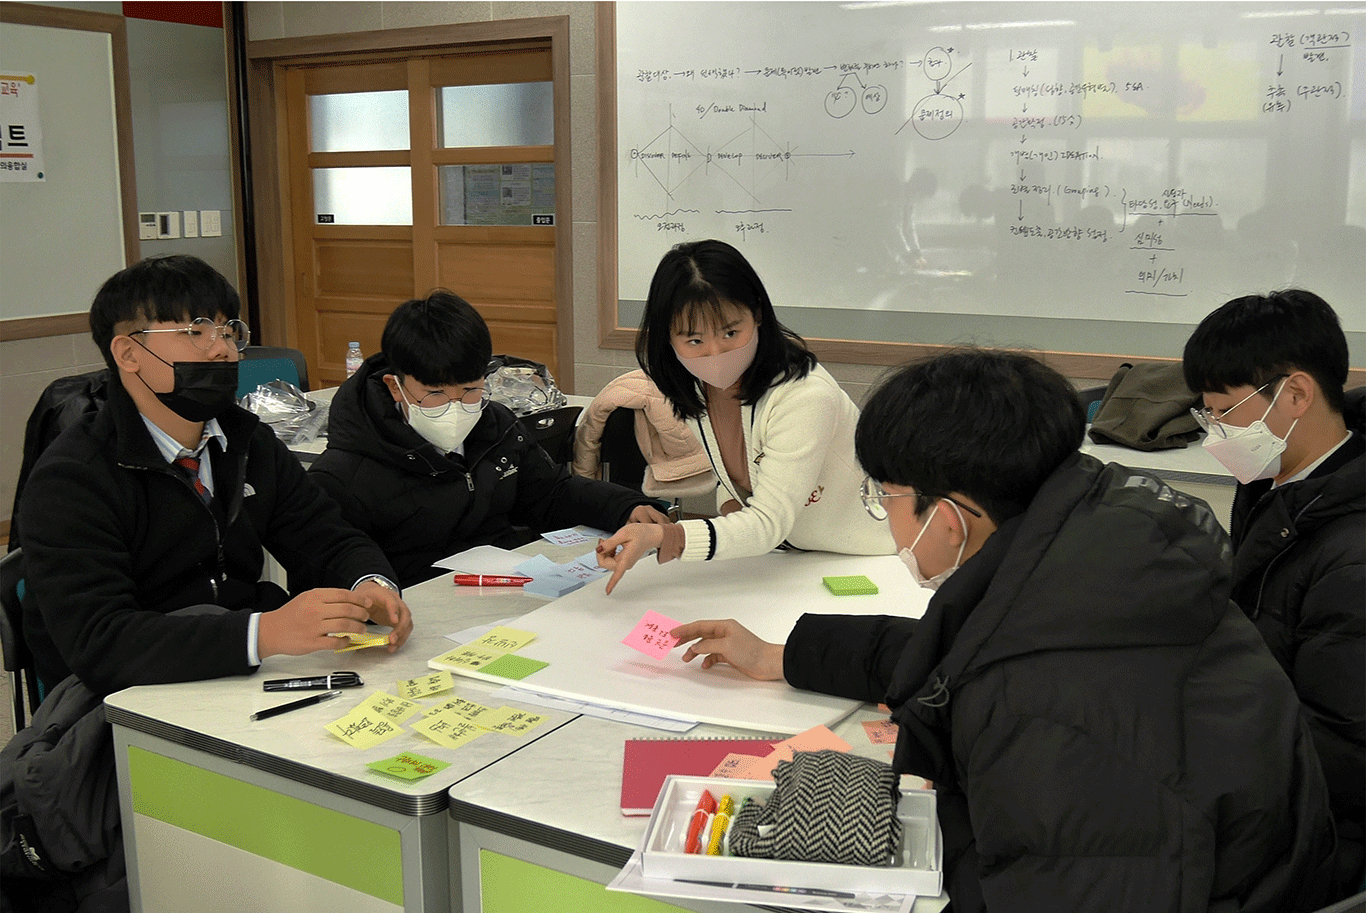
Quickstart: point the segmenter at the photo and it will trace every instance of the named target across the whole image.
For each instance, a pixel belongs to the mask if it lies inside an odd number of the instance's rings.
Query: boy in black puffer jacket
[[[1360,891],[1363,879],[1366,768],[1366,444],[1363,440],[1363,388],[1344,394],[1348,373],[1348,347],[1336,313],[1324,300],[1309,292],[1293,289],[1232,300],[1204,318],[1186,345],[1182,363],[1189,388],[1203,394],[1204,408],[1195,413],[1208,432],[1204,445],[1238,480],[1230,527],[1234,541],[1232,597],[1255,624],[1300,695],[1330,791],[1339,840],[1339,897]]]
[[[386,324],[379,353],[370,357],[338,390],[331,403],[327,450],[310,466],[310,477],[334,497],[348,521],[377,541],[393,565],[403,587],[434,577],[433,562],[470,547],[488,543],[510,549],[533,540],[540,533],[582,523],[611,532],[630,522],[669,522],[651,499],[632,489],[571,475],[568,467],[552,461],[507,407],[489,401],[484,377],[493,351],[489,329],[477,311],[457,295],[440,290],[397,307]]]
[[[1319,909],[1327,895],[1335,846],[1325,783],[1295,694],[1257,632],[1229,597],[1229,541],[1206,505],[1174,491],[1154,477],[1078,453],[1086,422],[1075,392],[1063,377],[1024,354],[969,349],[903,368],[873,392],[857,424],[856,455],[869,475],[864,491],[868,512],[886,519],[912,576],[935,592],[923,617],[803,615],[784,644],[767,644],[732,621],[699,621],[671,632],[690,645],[682,658],[729,663],[755,678],[780,679],[804,689],[888,704],[900,732],[893,766],[935,782],[946,884],[955,912],[1070,913],[1292,913]]]

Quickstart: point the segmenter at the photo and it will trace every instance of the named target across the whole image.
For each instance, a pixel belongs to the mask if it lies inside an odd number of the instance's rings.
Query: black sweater
[[[340,503],[345,517],[381,545],[406,587],[434,576],[433,562],[469,547],[490,544],[511,548],[532,540],[539,533],[583,523],[612,533],[626,523],[635,506],[654,503],[642,493],[608,483],[570,475],[568,467],[553,462],[506,406],[490,403],[464,443],[465,454],[443,454],[409,427],[382,378],[393,371],[383,353],[377,353],[337,390],[331,405],[327,450],[310,466],[310,475]]]

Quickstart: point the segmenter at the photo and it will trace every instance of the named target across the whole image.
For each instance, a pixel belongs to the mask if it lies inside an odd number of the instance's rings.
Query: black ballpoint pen
[[[250,719],[254,721],[265,719],[296,709],[314,705],[341,696],[342,691],[332,690],[266,709],[251,714]]]

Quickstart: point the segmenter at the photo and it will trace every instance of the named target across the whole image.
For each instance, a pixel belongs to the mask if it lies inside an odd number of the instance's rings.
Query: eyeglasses
[[[1191,408],[1190,412],[1201,429],[1212,436],[1222,439],[1227,437],[1228,431],[1222,423],[1222,418],[1226,416],[1272,385],[1290,375],[1282,374],[1272,378],[1237,403],[1221,412],[1217,418],[1209,407]]]
[[[450,409],[453,401],[447,394],[439,391],[433,391],[426,394],[414,404],[426,417],[435,418],[442,416]],[[464,411],[471,414],[477,414],[484,410],[490,400],[490,391],[485,387],[468,390],[457,400]],[[400,379],[400,387],[404,383],[406,379]],[[408,395],[406,389],[403,394]]]
[[[205,317],[195,318],[187,327],[136,330],[127,334],[129,337],[144,334],[169,333],[186,334],[197,348],[208,352],[219,338],[226,339],[239,353],[246,348],[250,337],[249,329],[245,323],[239,320],[229,320],[225,325],[215,325],[212,319]]]
[[[889,515],[882,500],[889,498],[918,496],[919,492],[914,491],[894,493],[889,493],[884,490],[879,483],[866,475],[861,486],[860,495],[864,508],[874,520],[886,520]],[[949,501],[976,517],[982,518],[981,512],[952,497],[945,496],[941,499]]]

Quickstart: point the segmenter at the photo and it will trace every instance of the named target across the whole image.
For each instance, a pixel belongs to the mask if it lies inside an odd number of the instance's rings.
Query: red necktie
[[[174,460],[173,464],[184,470],[195,491],[206,505],[210,503],[212,495],[203,483],[199,475],[200,460],[194,456],[183,456]]]

